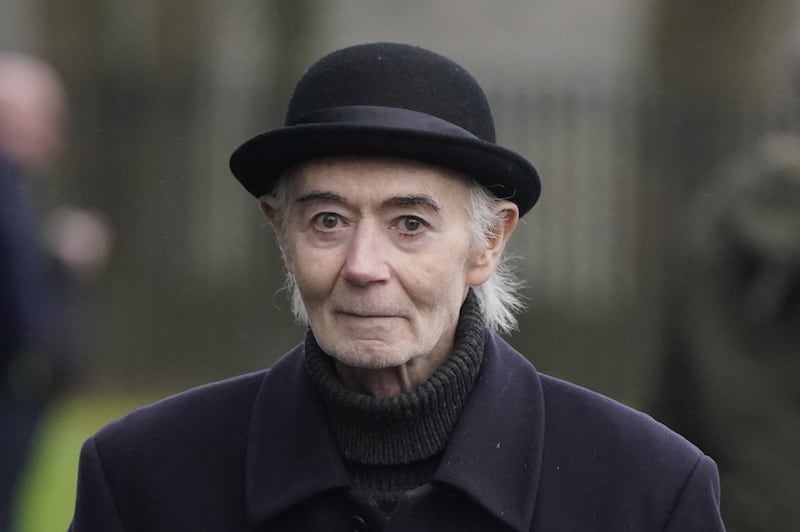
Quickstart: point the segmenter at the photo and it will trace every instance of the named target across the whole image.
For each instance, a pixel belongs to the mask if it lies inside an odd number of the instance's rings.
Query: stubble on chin
[[[413,358],[404,342],[391,342],[380,340],[372,340],[340,338],[330,342],[317,338],[318,342],[323,351],[340,363],[353,368],[380,370],[403,365]]]

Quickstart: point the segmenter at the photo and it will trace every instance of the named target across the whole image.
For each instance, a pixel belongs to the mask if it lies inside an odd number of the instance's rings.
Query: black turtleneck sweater
[[[470,291],[461,310],[454,346],[449,356],[427,381],[409,393],[387,398],[378,398],[346,388],[336,373],[334,360],[321,350],[310,330],[305,341],[305,366],[324,398],[334,432],[355,490],[374,500],[385,513],[391,513],[405,492],[428,483],[438,465],[452,431],[463,409],[479,371],[483,356],[486,331],[476,296]]]

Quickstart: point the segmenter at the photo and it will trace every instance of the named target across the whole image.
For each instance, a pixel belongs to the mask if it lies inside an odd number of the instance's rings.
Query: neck
[[[401,379],[396,375],[407,370],[397,370],[395,375],[386,379],[388,392],[395,391],[403,379],[412,390],[408,393],[381,397],[359,391],[361,380],[345,383],[340,370],[333,359],[324,353],[309,330],[305,341],[306,368],[322,395],[331,418],[331,425],[346,459],[365,465],[407,464],[432,457],[443,450],[478,375],[483,356],[486,331],[476,298],[471,293],[462,309],[452,348],[437,369],[423,382],[414,387],[413,371]],[[379,377],[369,376],[374,390]],[[344,375],[352,377],[354,373],[345,368]]]
[[[391,397],[412,391],[418,383],[411,376],[407,365],[375,370],[351,367],[337,362],[336,367],[337,374],[345,386],[354,391],[367,394],[376,397]]]

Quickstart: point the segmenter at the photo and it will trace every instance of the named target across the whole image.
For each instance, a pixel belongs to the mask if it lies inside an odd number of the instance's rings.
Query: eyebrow
[[[314,190],[302,195],[295,200],[295,203],[305,203],[315,201],[331,201],[341,203],[345,203],[344,198],[337,194],[329,191],[319,190]]]
[[[419,206],[426,207],[437,213],[440,211],[440,207],[434,199],[426,195],[410,195],[408,196],[397,196],[390,198],[383,202],[383,207],[400,207]]]
[[[429,196],[420,194],[421,195],[410,195],[396,196],[389,198],[382,203],[382,208],[419,206],[425,207],[437,213],[441,210],[439,205],[434,199]],[[312,190],[302,195],[294,201],[299,204],[317,201],[327,201],[345,204],[347,203],[343,197],[336,193],[330,191],[320,190]]]

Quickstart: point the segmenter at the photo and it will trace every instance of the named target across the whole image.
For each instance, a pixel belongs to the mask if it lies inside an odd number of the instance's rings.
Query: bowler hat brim
[[[425,162],[456,170],[474,179],[496,196],[517,203],[521,216],[532,208],[540,194],[540,181],[537,171],[525,158],[496,144],[478,139],[417,130],[359,124],[325,123],[311,123],[288,126],[260,134],[243,143],[231,156],[230,167],[234,175],[249,192],[257,197],[271,192],[278,179],[292,166],[311,159],[343,155],[371,155],[397,157]]]

